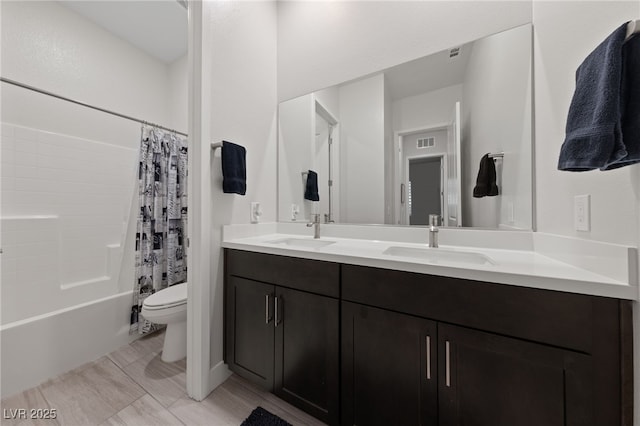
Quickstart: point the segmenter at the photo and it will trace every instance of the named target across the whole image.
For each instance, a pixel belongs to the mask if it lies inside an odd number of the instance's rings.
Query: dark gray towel
[[[576,86],[568,114],[565,140],[561,148],[558,164],[558,170],[575,171],[584,171],[596,169],[604,169],[626,157],[627,153],[622,139],[621,124],[622,49],[626,33],[627,23],[617,29],[598,46],[583,62],[576,71]]]
[[[475,187],[473,191],[473,197],[478,198],[489,196],[495,196],[499,194],[499,191],[496,182],[496,171],[494,161],[487,152],[481,159]]]
[[[311,201],[319,201],[318,184],[318,177],[316,172],[309,170],[306,181],[305,189],[304,198]]]
[[[246,151],[244,147],[227,141],[223,141],[222,146],[222,151],[221,155],[222,159],[223,189],[223,193],[236,193],[244,196],[246,192]]]
[[[622,143],[627,153],[626,156],[616,161],[611,162],[605,167],[605,171],[640,162],[640,35],[637,34],[623,44],[622,55],[621,111],[621,116],[620,121],[621,125]]]

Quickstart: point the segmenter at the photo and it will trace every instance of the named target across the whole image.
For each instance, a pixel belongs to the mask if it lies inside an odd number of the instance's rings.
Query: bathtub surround
[[[184,282],[187,278],[187,222],[188,206],[187,175],[188,153],[187,140],[175,134],[144,125],[142,129],[140,145],[138,180],[138,212],[136,236],[136,279],[133,295],[133,303],[131,315],[131,331],[143,334],[156,330],[157,326],[144,318],[141,313],[144,300],[149,296],[172,285]]]
[[[140,124],[7,84],[1,83],[2,117],[2,286],[3,320],[0,328],[1,350],[2,396],[10,395],[95,359],[131,341],[128,333],[134,276],[135,212],[133,208]],[[186,131],[187,56],[168,64],[160,62],[56,2],[9,2],[1,2],[2,76],[113,111],[159,123],[167,127]]]

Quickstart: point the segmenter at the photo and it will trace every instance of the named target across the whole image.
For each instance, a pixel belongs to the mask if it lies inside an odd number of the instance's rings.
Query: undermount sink
[[[495,265],[494,261],[486,255],[475,252],[449,250],[438,248],[416,248],[396,246],[392,246],[385,250],[383,254],[394,256],[421,259],[431,263],[451,263],[462,264],[485,265]]]
[[[335,243],[335,241],[319,239],[305,238],[285,238],[269,241],[266,242],[270,244],[284,245],[293,247],[314,248],[320,248]]]

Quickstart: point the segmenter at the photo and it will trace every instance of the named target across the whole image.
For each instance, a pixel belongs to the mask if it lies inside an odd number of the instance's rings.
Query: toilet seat
[[[147,297],[143,303],[143,307],[147,310],[158,310],[178,307],[181,305],[186,305],[187,301],[187,283],[180,283],[182,284],[177,284],[157,292]]]

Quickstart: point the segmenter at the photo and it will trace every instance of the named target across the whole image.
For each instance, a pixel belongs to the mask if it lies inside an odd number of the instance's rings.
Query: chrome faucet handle
[[[439,225],[440,221],[440,215],[434,214],[430,214],[428,219],[429,227],[429,247],[436,248],[439,246],[438,241],[438,234],[439,230],[437,226]]]
[[[313,226],[314,228],[314,239],[319,239],[320,237],[320,214],[312,214],[312,222],[307,223],[306,226],[309,227]]]

